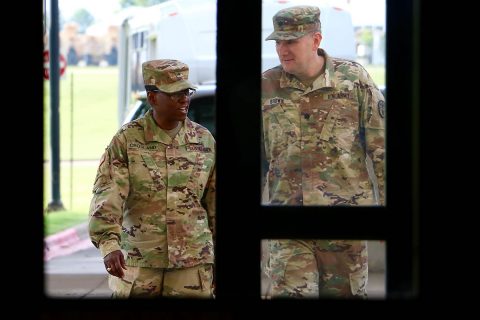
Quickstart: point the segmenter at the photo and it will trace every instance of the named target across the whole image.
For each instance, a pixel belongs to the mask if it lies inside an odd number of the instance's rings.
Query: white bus
[[[356,56],[354,30],[350,13],[343,9],[325,5],[326,1],[312,0],[308,1],[302,0],[293,1],[283,0],[262,0],[262,72],[279,64],[277,55],[275,49],[275,41],[264,41],[267,36],[273,32],[273,26],[272,17],[280,10],[289,7],[299,5],[311,5],[319,7],[320,11],[321,30],[323,38],[320,47],[324,49],[331,56],[350,60],[354,60]]]
[[[135,102],[139,93],[144,91],[141,64],[146,60],[167,58],[180,60],[188,64],[190,68],[189,80],[198,85],[207,84],[215,84],[216,76],[216,21],[217,9],[215,0],[171,0],[157,5],[145,8],[123,22],[120,31],[119,66],[119,95],[118,104],[119,124],[122,123],[127,112]],[[280,9],[296,5],[304,4],[317,5],[321,11],[320,16],[324,38],[321,45],[330,55],[348,59],[355,59],[355,44],[352,21],[349,12],[341,9],[325,6],[326,1],[274,0],[263,0],[262,5],[262,28],[261,37],[257,40],[262,42],[262,71],[272,67],[278,65],[278,58],[276,54],[274,41],[265,41],[266,37],[273,31],[272,16]],[[240,6],[242,2],[235,2]]]

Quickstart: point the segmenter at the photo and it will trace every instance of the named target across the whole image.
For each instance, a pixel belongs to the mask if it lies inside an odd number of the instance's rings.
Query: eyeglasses
[[[160,92],[166,95],[171,99],[175,101],[179,101],[180,99],[184,97],[188,97],[189,98],[193,96],[195,92],[195,90],[191,89],[186,89],[181,91],[170,93],[158,90],[159,89],[153,90],[152,91],[156,92]]]

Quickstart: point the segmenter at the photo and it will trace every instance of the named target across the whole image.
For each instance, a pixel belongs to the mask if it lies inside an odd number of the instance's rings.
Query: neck
[[[324,57],[319,55],[317,55],[311,60],[313,61],[309,64],[309,68],[306,73],[301,75],[297,76],[301,82],[308,86],[312,84],[315,80],[319,76],[324,72],[324,68],[325,62]]]
[[[177,127],[180,123],[180,121],[176,120],[169,121],[164,119],[159,118],[155,113],[153,113],[153,117],[156,124],[162,129],[167,130],[171,130]]]

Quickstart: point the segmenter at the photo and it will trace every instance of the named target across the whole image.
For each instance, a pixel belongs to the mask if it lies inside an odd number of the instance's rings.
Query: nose
[[[276,48],[277,52],[279,55],[283,55],[287,53],[288,49],[288,47],[285,43],[285,41],[280,41],[276,43]]]
[[[184,95],[180,95],[182,96],[178,96],[176,100],[176,102],[180,104],[184,104],[185,101],[188,101],[188,97]]]
[[[179,92],[177,96],[176,97],[178,101],[190,100],[189,99],[190,97],[188,92]]]

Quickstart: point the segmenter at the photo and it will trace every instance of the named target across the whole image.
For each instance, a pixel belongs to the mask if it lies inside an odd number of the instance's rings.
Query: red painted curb
[[[53,257],[59,255],[58,253],[65,249],[74,245],[81,241],[75,228],[70,228],[56,234],[49,236],[45,238],[44,249],[44,260],[48,260]]]
[[[48,249],[55,246],[66,246],[71,244],[79,240],[79,237],[75,228],[70,228],[56,234],[46,237],[45,240]]]

